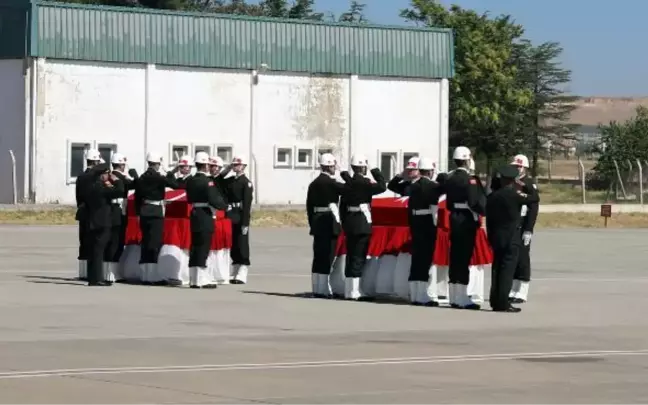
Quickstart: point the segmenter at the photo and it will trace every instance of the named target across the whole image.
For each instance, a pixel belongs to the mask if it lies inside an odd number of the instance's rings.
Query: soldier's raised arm
[[[371,170],[372,177],[375,179],[375,183],[371,183],[371,189],[373,195],[381,194],[387,190],[385,179],[379,168],[375,168]]]

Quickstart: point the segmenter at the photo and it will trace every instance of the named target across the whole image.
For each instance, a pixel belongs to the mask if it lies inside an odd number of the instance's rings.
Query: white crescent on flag
[[[404,196],[402,197],[397,199],[398,202],[403,202],[408,201],[409,197],[408,196]]]

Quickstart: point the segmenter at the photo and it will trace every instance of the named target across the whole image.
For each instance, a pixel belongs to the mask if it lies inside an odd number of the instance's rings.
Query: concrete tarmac
[[[111,288],[89,288],[73,279],[76,275],[76,230],[72,227],[32,227],[0,226],[0,403],[541,403],[648,403],[648,275],[646,271],[648,232],[635,230],[578,230],[538,231],[533,242],[534,281],[522,314],[508,314],[414,307],[406,305],[330,301],[301,298],[310,288],[310,239],[304,229],[253,229],[251,233],[253,260],[249,285],[203,290],[118,285]]]

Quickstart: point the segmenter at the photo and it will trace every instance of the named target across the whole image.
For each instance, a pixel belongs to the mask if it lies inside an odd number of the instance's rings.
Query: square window
[[[111,144],[99,144],[98,149],[99,153],[102,158],[106,163],[110,163],[111,161],[112,155],[117,152],[117,145]]]
[[[303,149],[299,148],[301,149],[297,149],[297,159],[296,166],[301,167],[303,167],[312,168],[313,162],[313,150],[311,149]]]
[[[293,149],[285,147],[275,147],[275,167],[292,167],[292,159]]]
[[[74,143],[70,145],[69,152],[69,171],[68,176],[70,179],[74,179],[84,171],[86,167],[85,154],[89,150],[90,146],[89,144],[78,143]]]
[[[194,155],[200,152],[205,152],[210,156],[213,154],[211,153],[212,149],[211,146],[205,145],[195,145],[194,148]]]
[[[232,161],[233,157],[233,148],[230,146],[218,146],[217,149],[217,156],[219,156],[226,163],[224,164],[228,164]]]
[[[411,153],[403,153],[403,169],[405,169],[409,160],[414,157],[419,157],[419,154],[415,152]]]
[[[380,169],[383,175],[387,179],[391,179],[395,175],[397,158],[397,154],[392,152],[385,152],[380,154]]]

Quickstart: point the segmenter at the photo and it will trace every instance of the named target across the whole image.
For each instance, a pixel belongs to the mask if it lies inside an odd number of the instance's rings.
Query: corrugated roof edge
[[[96,10],[102,10],[120,12],[126,12],[146,14],[154,14],[186,16],[208,18],[216,18],[236,20],[260,21],[265,22],[279,22],[297,24],[366,28],[405,31],[431,32],[452,34],[453,30],[449,28],[425,27],[415,27],[388,25],[333,22],[267,17],[248,16],[242,15],[179,11],[173,11],[147,8],[79,4],[42,0],[36,0],[31,2],[38,5],[77,9]]]

